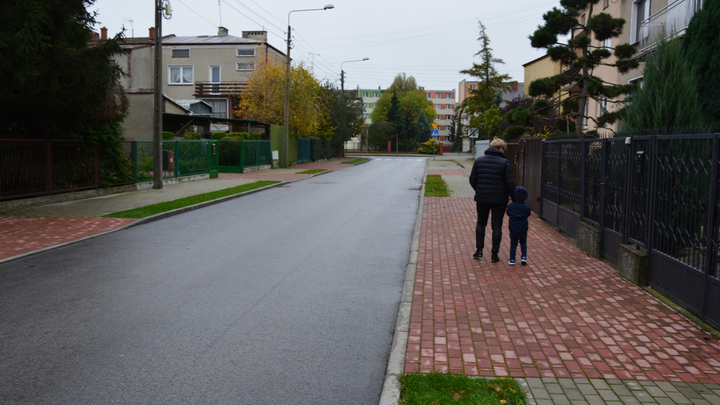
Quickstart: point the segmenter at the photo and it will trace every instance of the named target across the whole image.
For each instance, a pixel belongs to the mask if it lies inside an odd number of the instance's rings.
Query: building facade
[[[246,88],[248,78],[260,64],[285,61],[285,54],[268,43],[266,31],[243,31],[242,37],[231,36],[226,28],[219,26],[218,35],[185,36],[181,37],[173,35],[164,36],[162,40],[162,94],[168,98],[175,100],[201,100],[212,107],[212,117],[234,119],[232,99]],[[116,55],[111,63],[119,65],[128,75],[122,83],[130,101],[129,114],[123,125],[126,139],[152,139],[153,132],[154,54],[155,33],[152,27],[147,38],[126,38],[121,46],[125,53]],[[107,39],[105,30],[93,40],[101,41]]]

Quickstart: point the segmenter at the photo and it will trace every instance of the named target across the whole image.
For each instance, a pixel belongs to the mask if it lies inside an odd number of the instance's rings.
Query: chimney
[[[150,27],[149,30],[149,38],[150,40],[154,40],[155,38],[155,27]]]
[[[220,26],[218,29],[218,36],[221,37],[228,36],[228,29],[224,27]]]
[[[91,40],[94,41],[99,41],[100,37],[98,33],[96,32],[92,32],[91,36]]]
[[[242,31],[242,38],[255,40],[259,42],[267,42],[267,31]]]
[[[107,40],[107,29],[106,27],[102,27],[101,30],[101,39],[103,40]]]

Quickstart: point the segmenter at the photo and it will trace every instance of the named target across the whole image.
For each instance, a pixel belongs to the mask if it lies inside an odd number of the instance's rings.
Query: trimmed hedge
[[[216,140],[261,140],[262,134],[257,133],[241,132],[232,132],[228,133],[220,132],[216,132],[211,134],[211,139]]]
[[[310,137],[311,143],[311,160],[315,161],[327,159],[331,159],[335,157],[335,152],[332,146],[331,142],[325,141],[321,138],[317,137]]]

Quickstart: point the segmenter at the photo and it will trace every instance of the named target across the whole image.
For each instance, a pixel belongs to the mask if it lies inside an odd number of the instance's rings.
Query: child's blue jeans
[[[510,259],[515,260],[516,256],[517,246],[519,242],[521,249],[521,257],[527,257],[527,232],[521,233],[514,233],[510,232]]]

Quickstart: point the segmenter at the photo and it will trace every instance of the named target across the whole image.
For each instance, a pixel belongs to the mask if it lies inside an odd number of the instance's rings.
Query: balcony
[[[669,0],[668,5],[649,17],[643,20],[639,24],[633,24],[633,43],[637,43],[640,54],[644,54],[651,50],[662,35],[667,35],[674,31],[676,35],[683,35],[691,18],[699,8],[701,2],[698,0]]]
[[[214,96],[228,96],[240,94],[246,90],[248,86],[248,82],[195,82],[195,97]]]

